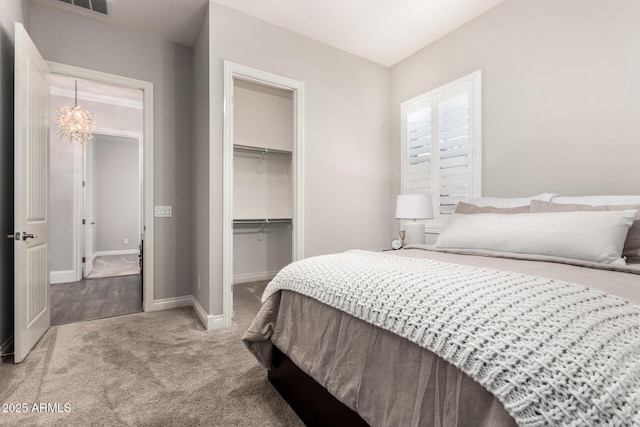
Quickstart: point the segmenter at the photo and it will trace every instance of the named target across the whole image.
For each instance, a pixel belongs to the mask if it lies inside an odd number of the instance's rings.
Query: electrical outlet
[[[127,244],[129,244],[129,239],[128,238],[124,238],[124,242],[125,246]]]
[[[199,274],[197,277],[197,288],[200,289],[201,285],[201,278]]]

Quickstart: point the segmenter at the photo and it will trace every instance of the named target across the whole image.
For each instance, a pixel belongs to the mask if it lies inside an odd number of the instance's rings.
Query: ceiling
[[[504,0],[212,0],[218,3],[329,45],[386,66],[391,66],[499,4]],[[108,18],[53,0],[33,0],[39,3],[78,13],[88,17],[138,31],[149,33],[175,42],[191,46],[195,43],[209,0],[107,0],[110,13]]]
[[[497,5],[504,0],[214,0],[215,2],[232,8],[337,48],[386,66],[391,66]]]
[[[208,0],[107,0],[109,16],[105,16],[79,7],[70,5],[57,0],[31,0],[37,3],[74,13],[93,19],[110,24],[157,36],[171,41],[189,46],[194,46],[207,9]]]

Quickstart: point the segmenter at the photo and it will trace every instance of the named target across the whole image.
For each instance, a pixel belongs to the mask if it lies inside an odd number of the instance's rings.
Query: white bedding
[[[298,292],[404,337],[432,351],[459,368],[495,394],[520,425],[628,425],[640,423],[640,307],[627,301],[584,286],[558,280],[505,271],[359,251],[351,251],[346,253],[306,259],[284,268],[266,290],[263,300],[282,288]]]
[[[454,213],[438,237],[435,248],[476,249],[486,249],[529,254],[540,254],[600,263],[610,263],[625,264],[624,259],[621,258],[626,237],[638,210],[588,212],[584,211],[504,214],[490,213],[467,215]]]

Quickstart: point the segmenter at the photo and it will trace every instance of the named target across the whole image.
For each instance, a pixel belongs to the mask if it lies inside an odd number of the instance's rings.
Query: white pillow
[[[554,196],[551,200],[552,203],[561,204],[580,204],[593,206],[612,205],[627,205],[640,204],[640,195],[603,195],[599,196]]]
[[[549,201],[556,195],[547,193],[544,193],[539,195],[528,197],[509,198],[491,197],[472,198],[468,203],[482,207],[490,206],[498,208],[510,208],[530,205],[532,199],[533,200]]]
[[[623,263],[621,256],[626,235],[638,210],[626,210],[624,211],[590,211],[510,214],[477,214],[473,215],[453,214],[440,234],[434,246],[438,248],[483,249],[530,254],[537,254],[602,263]]]

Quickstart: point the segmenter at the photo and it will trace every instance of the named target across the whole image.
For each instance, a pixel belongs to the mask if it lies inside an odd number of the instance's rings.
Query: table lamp
[[[411,194],[402,194],[397,196],[396,215],[396,219],[402,219],[413,220],[404,224],[405,232],[404,245],[419,244],[425,244],[425,228],[423,223],[416,223],[417,219],[433,219],[433,211],[432,202],[430,194],[424,193],[413,193]]]

